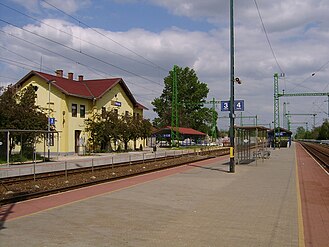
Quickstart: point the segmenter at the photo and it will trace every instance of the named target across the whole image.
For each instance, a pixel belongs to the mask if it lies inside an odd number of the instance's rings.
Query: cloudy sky
[[[63,69],[65,75],[72,71],[76,76],[82,74],[88,79],[111,77],[122,77],[138,101],[150,109],[145,113],[146,117],[152,119],[156,116],[152,109],[151,101],[160,95],[163,89],[163,80],[174,65],[193,68],[201,81],[207,83],[210,90],[208,99],[229,100],[230,88],[229,0],[54,0],[0,0],[0,86],[16,82],[31,70],[40,70],[47,73],[53,73],[57,69]],[[234,0],[235,39],[235,73],[243,83],[235,86],[235,98],[245,100],[245,110],[242,114],[246,117],[258,115],[258,124],[270,124],[273,120],[273,73],[285,73],[285,78],[279,79],[279,89],[288,93],[311,92],[329,92],[328,72],[329,68],[329,0],[280,0],[276,1],[260,0]],[[328,113],[328,97],[280,97],[281,122],[282,120],[283,102],[287,102],[287,111],[294,114],[317,114],[315,119],[316,125],[320,125]],[[313,127],[313,116],[291,116],[292,127],[305,126],[304,122],[308,122],[309,129]],[[228,125],[227,112],[221,112],[218,105],[220,117],[218,124],[219,129],[226,129]],[[254,124],[254,118],[243,118],[243,125]],[[240,118],[235,122],[240,125]]]

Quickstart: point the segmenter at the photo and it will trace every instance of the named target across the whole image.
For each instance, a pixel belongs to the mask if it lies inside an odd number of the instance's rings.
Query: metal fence
[[[104,165],[112,165],[114,166],[121,163],[138,161],[145,162],[143,161],[155,160],[159,158],[165,158],[171,156],[178,157],[184,155],[197,155],[203,151],[219,149],[219,147],[205,147],[201,149],[199,148],[190,149],[174,150],[159,150],[155,152],[147,151],[149,152],[136,152],[116,154],[102,154],[98,156],[85,156],[59,157],[58,161],[46,162],[35,162],[28,164],[18,164],[4,165],[0,166],[0,179],[2,178],[36,174],[54,171],[59,171],[68,170],[86,167],[90,167],[91,169],[94,167]]]
[[[55,131],[29,130],[22,130],[8,129],[4,130],[0,129],[0,163],[6,163],[9,167],[9,164],[21,163],[21,164],[29,160],[35,161],[36,160],[42,158],[44,161],[50,157],[50,152],[49,154],[50,147],[57,150],[56,154],[58,154],[59,142],[59,132]]]

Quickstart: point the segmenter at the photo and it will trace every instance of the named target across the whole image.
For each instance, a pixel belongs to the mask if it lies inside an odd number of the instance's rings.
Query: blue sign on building
[[[51,125],[55,125],[55,118],[49,118],[49,124]]]
[[[122,103],[118,101],[115,101],[114,105],[117,106],[121,107]]]

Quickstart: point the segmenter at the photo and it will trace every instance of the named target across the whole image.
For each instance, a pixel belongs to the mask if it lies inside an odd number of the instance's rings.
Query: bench
[[[257,149],[259,150],[253,151],[253,158],[259,158],[268,159],[270,156],[270,151],[261,149]]]

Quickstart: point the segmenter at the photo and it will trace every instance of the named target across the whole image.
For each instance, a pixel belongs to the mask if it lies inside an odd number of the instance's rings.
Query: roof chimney
[[[83,81],[83,75],[79,75],[78,78],[79,81]]]
[[[56,76],[59,77],[63,77],[63,70],[56,70]]]
[[[71,72],[68,73],[68,78],[69,80],[73,80],[73,73]]]

